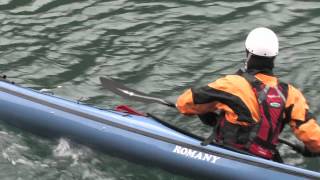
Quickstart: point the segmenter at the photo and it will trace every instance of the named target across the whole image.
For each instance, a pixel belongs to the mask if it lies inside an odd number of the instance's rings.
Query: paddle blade
[[[101,83],[104,88],[109,90],[116,94],[128,99],[129,99],[146,103],[158,103],[166,105],[171,107],[175,107],[175,104],[159,98],[150,96],[146,94],[129,88],[118,82],[114,81],[114,80],[103,77],[100,77],[100,79]]]

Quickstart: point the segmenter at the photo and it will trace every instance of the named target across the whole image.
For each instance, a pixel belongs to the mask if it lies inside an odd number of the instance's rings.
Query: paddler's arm
[[[177,100],[176,105],[177,108],[180,112],[181,113],[185,115],[200,115],[215,111],[225,98],[225,94],[221,94],[221,92],[225,92],[222,90],[232,89],[231,87],[230,89],[231,84],[229,76],[228,76],[221,78],[205,86],[194,88],[189,89],[179,96]]]
[[[308,150],[314,153],[320,153],[320,127],[316,120],[313,116],[309,111],[309,108],[305,99],[301,92],[295,88],[293,86],[289,85],[288,98],[287,103],[286,105],[290,112],[289,116],[291,116],[290,121],[289,123],[291,128],[298,139],[302,141],[304,143]]]
[[[194,94],[193,89],[188,89],[182,95],[181,94],[177,100],[176,105],[177,108],[180,112],[181,113],[185,115],[196,115],[205,114],[211,111],[214,107],[215,102],[211,102],[203,104],[196,104],[194,101]]]
[[[177,109],[183,114],[188,115],[197,115],[204,114],[210,112],[214,112],[219,111],[223,113],[228,121],[235,124],[245,125],[249,122],[255,122],[259,117],[257,110],[253,107],[258,105],[252,104],[251,99],[255,97],[250,85],[243,77],[236,75],[227,75],[227,76],[220,78],[213,82],[205,86],[198,88],[193,88],[188,90],[179,97],[176,104]]]
[[[196,115],[205,114],[209,112],[214,112],[216,109],[218,105],[218,100],[221,104],[223,100],[225,95],[220,93],[220,92],[224,92],[223,90],[231,89],[230,87],[232,83],[230,82],[230,78],[227,78],[230,76],[226,76],[226,77],[221,78],[205,86],[194,88],[189,89],[182,94],[177,100],[176,105],[177,108],[182,114],[187,115]]]
[[[226,119],[232,123],[239,124],[244,124],[247,122],[239,122],[238,119],[245,119],[247,120],[252,119],[251,114],[258,114],[251,111],[247,108],[247,104],[243,100],[243,94],[250,86],[245,79],[239,76],[235,75],[227,75],[227,76],[220,78],[206,86],[201,87],[197,88],[193,88],[189,89],[180,96],[177,101],[176,104],[177,109],[184,115],[201,115],[209,113],[222,112],[225,114]],[[251,96],[254,97],[254,93],[252,92]],[[240,113],[241,117],[237,117]]]

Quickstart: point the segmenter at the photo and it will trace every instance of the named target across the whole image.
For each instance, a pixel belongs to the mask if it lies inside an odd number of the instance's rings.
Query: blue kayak
[[[22,87],[5,81],[0,81],[0,120],[35,133],[51,137],[66,137],[78,142],[97,148],[111,155],[150,166],[154,166],[159,167],[174,173],[199,179],[282,179],[320,179],[320,173],[262,159],[223,148],[219,146],[213,145],[202,146],[200,140],[196,138],[180,132],[160,122],[155,118],[130,114],[111,110],[105,110],[68,100],[27,88]]]

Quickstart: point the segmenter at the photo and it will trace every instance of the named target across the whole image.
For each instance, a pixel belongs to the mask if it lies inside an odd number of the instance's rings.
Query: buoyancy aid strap
[[[258,100],[259,104],[260,104],[266,100],[267,94],[270,88],[270,86],[266,85],[264,89],[262,90],[261,91],[260,87],[254,87],[257,88],[258,92],[257,91],[258,95]]]
[[[262,83],[262,82],[258,80],[255,76],[246,72],[241,73],[243,74],[239,74],[246,79],[252,86],[256,87],[261,85]]]
[[[286,103],[286,99],[285,95],[281,92],[277,86],[274,87],[277,92],[282,99],[284,103]]]

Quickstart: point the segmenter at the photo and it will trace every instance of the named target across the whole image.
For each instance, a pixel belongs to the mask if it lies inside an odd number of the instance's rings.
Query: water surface
[[[277,59],[275,72],[282,77],[282,80],[290,82],[299,87],[309,101],[311,109],[318,118],[320,114],[318,82],[319,77],[320,37],[320,2],[292,0],[273,1],[261,0],[250,1],[171,0],[68,0],[63,1],[53,0],[1,0],[0,5],[0,71],[21,85],[38,89],[52,89],[57,95],[71,99],[80,99],[99,106],[111,108],[119,104],[130,104],[140,110],[154,113],[174,124],[199,135],[207,134],[207,129],[195,118],[184,118],[169,108],[158,105],[149,106],[142,103],[128,101],[103,90],[99,83],[98,77],[105,76],[114,78],[135,89],[174,101],[178,95],[188,87],[204,85],[225,74],[233,73],[242,66],[244,55],[244,41],[248,32],[255,27],[264,26],[271,27],[280,37],[280,53]],[[0,123],[0,142],[1,149],[0,163],[0,179],[7,179],[160,179],[186,179],[186,178],[166,172],[155,167],[146,167],[109,156],[66,139],[50,140]],[[280,146],[281,153],[287,163],[301,167],[320,171],[318,158],[308,159],[298,155],[285,146]],[[294,139],[288,128],[283,135],[292,140]]]

